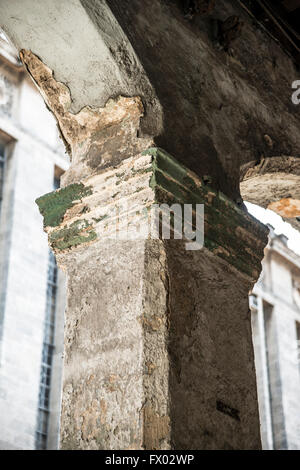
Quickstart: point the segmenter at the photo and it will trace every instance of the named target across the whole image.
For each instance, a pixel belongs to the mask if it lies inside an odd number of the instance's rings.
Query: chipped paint
[[[284,218],[293,226],[299,230],[300,225],[297,219],[300,213],[300,159],[295,156],[283,156],[263,158],[258,162],[254,161],[249,164],[241,166],[241,182],[240,184],[241,194],[244,200],[249,202],[274,211]]]
[[[77,220],[68,226],[66,226],[58,230],[50,231],[49,238],[49,242],[53,250],[64,251],[95,240],[97,237],[97,235],[93,228],[94,227],[85,220]]]
[[[44,218],[44,227],[52,227],[59,226],[62,221],[67,210],[73,207],[77,203],[81,201],[83,197],[91,194],[92,192],[90,187],[86,187],[81,183],[79,184],[72,184],[65,188],[46,194],[35,200],[39,208],[40,212]],[[85,212],[89,209],[85,206],[81,209]]]
[[[158,148],[151,148],[143,152],[143,155],[152,155],[152,173],[150,178],[149,185],[155,193],[155,199],[158,204],[164,202],[170,204],[176,202],[182,204],[204,204],[205,221],[204,232],[204,246],[209,250],[242,272],[254,279],[258,277],[261,267],[261,260],[263,256],[263,250],[267,242],[267,228],[243,210],[225,195],[206,184],[200,178],[162,149]],[[241,235],[237,237],[237,230],[239,230]]]
[[[72,163],[63,180],[68,184],[95,173],[101,168],[120,163],[123,159],[140,152],[151,143],[153,139],[137,137],[141,118],[144,114],[144,108],[140,96],[130,97],[119,96],[109,99],[103,108],[94,108],[88,105],[81,109],[76,115],[70,111],[72,101],[70,91],[66,85],[55,80],[52,70],[39,59],[32,51],[23,49],[20,53],[20,58],[36,84],[48,107],[54,115],[67,150],[72,158]]]
[[[290,218],[294,218],[300,216],[300,201],[299,199],[287,198],[282,198],[281,200],[274,202],[270,203],[267,208],[275,212],[281,216],[281,217]]]

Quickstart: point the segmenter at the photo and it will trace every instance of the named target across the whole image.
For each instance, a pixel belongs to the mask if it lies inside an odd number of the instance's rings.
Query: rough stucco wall
[[[261,445],[258,414],[254,360],[251,330],[251,317],[248,304],[249,281],[244,278],[222,261],[202,250],[187,253],[180,242],[170,241],[167,245],[167,262],[170,288],[169,293],[169,350],[170,364],[169,387],[170,400],[171,440],[174,449],[259,449]]]
[[[250,321],[247,299],[248,282],[220,260],[206,252],[186,252],[182,241],[165,244],[161,241],[135,242],[104,242],[88,252],[82,249],[68,259],[69,294],[65,338],[65,361],[61,445],[62,449],[214,449],[260,449],[259,425]]]
[[[68,2],[57,0],[42,3],[37,0],[13,0],[9,2],[1,1],[0,7],[2,15],[1,22],[1,27],[6,28],[9,37],[19,50],[28,48],[37,53],[51,69],[55,71],[57,80],[66,84],[72,91],[73,100],[71,108],[72,112],[77,112],[86,105],[103,106],[106,102],[117,89],[119,94],[129,91],[127,78],[120,68],[113,60],[106,41],[109,37],[110,42],[116,42],[123,40],[122,33],[111,13],[105,7],[105,2],[101,0],[101,14],[105,35],[101,36],[87,15],[79,0],[72,0]],[[84,37],[79,31],[85,31]]]
[[[64,382],[62,417],[61,448],[66,449],[118,449],[169,448],[168,390],[168,360],[165,331],[166,321],[166,293],[163,277],[165,271],[163,262],[164,252],[159,242],[152,242],[150,248],[145,241],[134,242],[106,241],[105,244],[98,244],[87,253],[85,248],[67,258],[69,286],[65,337]],[[153,295],[156,300],[153,305]]]
[[[145,251],[143,279],[144,279],[142,320],[144,340],[143,345],[144,367],[143,383],[144,391],[144,400],[143,419],[144,423],[143,438],[143,449],[167,449],[172,448],[171,435],[170,409],[169,374],[171,365],[168,352],[169,306],[169,279],[165,246],[161,240],[148,240],[145,245]]]
[[[64,84],[55,80],[53,72],[34,54],[30,50],[21,49],[20,54],[21,59],[45,100],[47,105],[52,111],[57,121],[57,124],[66,147],[72,158],[72,166],[62,179],[64,185],[80,181],[87,176],[95,174],[112,165],[116,165],[129,156],[137,154],[152,143],[152,139],[139,138],[140,124],[141,118],[144,114],[144,108],[140,97],[127,97],[119,96],[114,99],[109,99],[103,108],[93,108],[86,106],[74,115],[70,110],[72,98],[68,89]]]
[[[69,256],[68,284],[68,295],[65,330],[64,381],[62,412],[61,449],[101,449],[140,448],[142,441],[142,417],[139,413],[143,405],[142,381],[143,359],[143,341],[142,326],[139,320],[142,304],[142,279],[144,259],[143,252],[143,244],[113,243],[106,241],[104,245],[97,245],[96,250],[82,250],[74,256]]]

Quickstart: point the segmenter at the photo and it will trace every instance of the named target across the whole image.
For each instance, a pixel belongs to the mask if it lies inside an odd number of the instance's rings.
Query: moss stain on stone
[[[93,226],[89,224],[87,220],[83,219],[84,220],[78,220],[74,222],[69,226],[63,228],[59,230],[51,232],[49,235],[49,241],[52,248],[61,251],[63,251],[94,240],[97,238],[97,233],[93,230]]]
[[[44,218],[44,227],[54,227],[59,226],[62,221],[67,210],[84,197],[92,194],[91,187],[87,187],[80,183],[75,183],[66,187],[44,195],[37,199],[35,199],[40,211]]]

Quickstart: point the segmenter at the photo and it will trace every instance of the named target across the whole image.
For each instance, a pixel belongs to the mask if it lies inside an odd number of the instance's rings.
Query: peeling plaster
[[[289,218],[295,218],[299,216],[300,216],[300,200],[289,198],[284,198],[276,202],[273,202],[269,204],[267,208],[274,211],[282,217]]]
[[[138,138],[141,117],[145,114],[141,97],[127,97],[121,96],[109,99],[103,108],[93,108],[87,105],[76,114],[70,112],[72,99],[70,91],[66,85],[55,80],[52,70],[39,59],[32,51],[22,49],[20,53],[20,57],[37,86],[47,105],[55,117],[67,149],[72,158],[72,167],[67,173],[67,183],[76,182],[83,177],[94,173],[114,163],[118,163],[125,158],[138,153],[152,143],[152,138]],[[73,169],[76,163],[76,170]]]

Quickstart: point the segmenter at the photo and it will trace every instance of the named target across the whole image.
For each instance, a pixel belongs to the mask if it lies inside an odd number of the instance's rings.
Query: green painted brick
[[[66,187],[50,193],[44,195],[35,200],[39,208],[40,212],[44,218],[44,227],[54,227],[59,226],[62,221],[67,210],[84,197],[92,194],[91,188],[85,186],[81,183],[75,183]]]
[[[260,261],[263,255],[263,249],[267,241],[268,229],[258,221],[239,207],[222,193],[205,184],[200,178],[162,149],[158,148],[151,148],[142,153],[152,155],[152,173],[149,184],[156,194],[156,201],[159,205],[164,202],[170,204],[177,203],[182,204],[204,204],[205,222],[205,247],[219,256],[240,271],[252,276],[254,272],[259,272],[261,268]],[[240,228],[244,229],[250,236],[242,237],[236,232]]]
[[[92,226],[87,220],[83,219],[74,222],[68,226],[62,228],[58,230],[52,231],[49,235],[49,241],[52,248],[56,250],[63,251],[94,240],[98,237]]]

